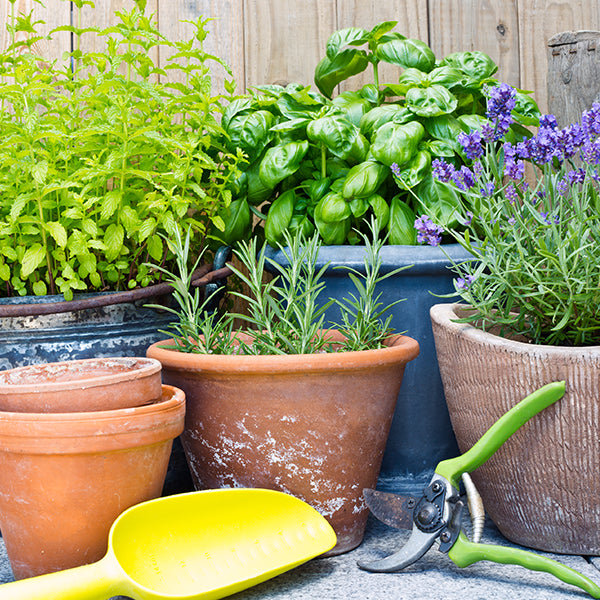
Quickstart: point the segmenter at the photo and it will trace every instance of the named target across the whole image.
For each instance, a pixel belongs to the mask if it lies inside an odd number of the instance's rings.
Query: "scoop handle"
[[[83,600],[105,600],[113,596],[127,593],[118,583],[115,579],[110,577],[106,557],[95,563],[0,585],[0,599],[5,600]]]

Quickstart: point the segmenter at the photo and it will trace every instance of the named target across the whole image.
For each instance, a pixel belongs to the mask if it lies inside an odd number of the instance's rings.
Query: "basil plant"
[[[457,135],[485,124],[485,88],[500,84],[493,76],[498,67],[484,52],[455,52],[438,61],[427,44],[392,31],[397,22],[384,22],[370,30],[352,28],[336,31],[328,40],[325,56],[316,67],[315,82],[318,91],[299,84],[261,86],[228,104],[222,122],[230,152],[241,149],[248,159],[232,187],[234,199],[223,218],[227,228],[220,238],[229,244],[248,229],[252,212],[264,220],[264,234],[269,245],[280,245],[285,231],[310,235],[316,230],[326,245],[361,243],[361,234],[374,216],[389,244],[416,244],[415,214],[427,213],[447,230],[459,227],[456,190],[432,178],[432,161],[440,157],[458,167],[468,162]],[[537,125],[539,112],[534,101],[525,92],[518,92],[511,134],[516,139],[530,135],[525,126]],[[345,91],[334,97],[338,84],[372,66],[373,81],[357,91]],[[403,67],[398,81],[387,84],[379,82],[379,64],[383,62]]]

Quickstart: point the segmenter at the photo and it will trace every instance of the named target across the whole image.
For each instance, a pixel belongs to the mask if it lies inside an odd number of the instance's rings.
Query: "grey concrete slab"
[[[374,559],[394,552],[407,540],[409,533],[388,528],[374,519],[370,519],[363,544],[355,550],[340,556],[314,560],[274,579],[233,596],[235,600],[424,600],[553,600],[589,598],[587,594],[575,587],[566,584],[546,573],[533,572],[517,566],[482,562],[463,569],[456,567],[446,555],[433,548],[416,564],[399,573],[385,574],[364,572],[356,566],[357,560]],[[544,554],[582,572],[600,584],[600,573],[585,557]],[[4,544],[0,542],[0,583],[5,583],[13,579]],[[489,520],[486,525],[483,542],[509,545]],[[0,600],[2,596],[2,589],[0,585]]]

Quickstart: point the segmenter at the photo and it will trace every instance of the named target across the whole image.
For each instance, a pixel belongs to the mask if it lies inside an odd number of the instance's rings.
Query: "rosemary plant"
[[[166,309],[178,317],[166,334],[173,337],[173,343],[165,347],[183,352],[260,355],[283,354],[309,354],[321,352],[367,350],[383,347],[385,338],[393,332],[390,326],[391,316],[384,319],[384,315],[392,305],[384,307],[376,290],[377,284],[397,271],[382,276],[379,272],[381,264],[380,251],[384,241],[377,239],[377,229],[373,223],[373,242],[366,235],[365,274],[349,268],[349,275],[357,291],[342,300],[320,300],[325,284],[322,277],[328,265],[316,270],[316,262],[321,243],[317,235],[307,239],[300,235],[285,234],[286,247],[284,251],[287,262],[284,266],[272,263],[278,274],[272,279],[265,277],[265,264],[268,259],[258,247],[256,238],[242,244],[234,251],[242,266],[228,265],[247,288],[247,292],[231,291],[248,305],[248,314],[208,312],[210,297],[202,301],[198,289],[191,290],[191,274],[199,261],[189,268],[190,238],[189,232],[184,240],[177,235],[167,243],[176,257],[177,274],[158,266],[174,289],[174,298],[178,306]],[[341,312],[341,324],[326,321],[325,313],[334,302],[339,305]],[[246,337],[235,334],[233,322],[236,318],[247,323]],[[333,343],[328,327],[338,328],[345,337],[345,341]]]

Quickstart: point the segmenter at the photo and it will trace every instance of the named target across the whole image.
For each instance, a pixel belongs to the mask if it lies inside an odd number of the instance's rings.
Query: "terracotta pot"
[[[99,412],[51,414],[0,412],[0,524],[10,562],[17,579],[73,567],[99,560],[106,553],[109,529],[116,517],[131,505],[160,496],[166,473],[172,441],[184,429],[185,397],[183,391],[164,385],[162,400],[146,406]]]
[[[15,412],[57,413],[97,411],[139,406],[156,402],[162,397],[161,384],[160,362],[145,358],[96,358],[26,366],[0,372],[0,410]]]
[[[220,356],[182,353],[161,348],[161,343],[150,346],[147,355],[162,361],[164,380],[183,389],[187,398],[186,425],[182,440],[196,489],[227,487],[261,487],[287,492],[309,503],[328,519],[339,537],[333,555],[355,548],[362,540],[368,512],[361,491],[376,484],[405,365],[419,354],[417,341],[404,336],[394,336],[386,348],[370,351],[287,356]]]
[[[566,380],[566,394],[562,399],[533,418],[501,447],[492,458],[474,472],[473,479],[479,489],[489,516],[508,539],[525,546],[558,553],[600,554],[600,448],[598,442],[600,427],[600,346],[573,348],[534,345],[501,337],[470,325],[451,322],[461,314],[461,305],[434,305],[431,315],[439,364],[452,423],[460,449],[464,453],[504,413],[530,393],[552,381]]]

